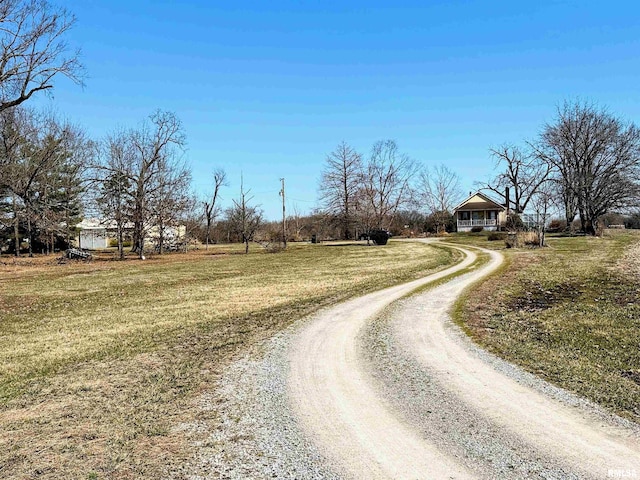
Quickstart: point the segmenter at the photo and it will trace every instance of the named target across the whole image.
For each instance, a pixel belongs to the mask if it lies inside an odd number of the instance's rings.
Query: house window
[[[495,220],[497,217],[497,211],[488,211],[488,219]]]
[[[463,221],[468,220],[470,219],[470,215],[469,217],[470,212],[466,211],[463,211],[459,212],[459,219]]]

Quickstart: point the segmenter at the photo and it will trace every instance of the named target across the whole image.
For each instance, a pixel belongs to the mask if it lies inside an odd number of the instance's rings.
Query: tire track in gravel
[[[577,408],[558,391],[540,381],[519,381],[507,372],[516,368],[508,365],[500,370],[497,359],[488,359],[451,324],[447,312],[464,288],[496,269],[503,259],[500,254],[491,251],[492,261],[476,271],[456,278],[434,289],[402,301],[399,308],[393,308],[389,331],[397,348],[403,353],[405,365],[395,363],[396,379],[405,377],[396,387],[382,371],[373,370],[365,331],[386,306],[420,286],[465,268],[474,262],[476,254],[461,248],[468,256],[461,264],[418,281],[377,292],[342,304],[318,314],[294,338],[290,354],[289,394],[294,413],[307,435],[336,467],[352,478],[587,478],[606,478],[619,473],[640,476],[640,446],[637,434],[611,420],[595,408]],[[409,367],[418,379],[412,386],[408,376],[397,371]],[[429,401],[414,401],[421,396],[415,389],[426,391]],[[472,417],[462,433],[460,419],[468,415]],[[436,390],[429,391],[421,382],[432,382]],[[430,421],[429,417],[436,410],[440,421]]]
[[[591,478],[610,478],[622,472],[627,477],[640,477],[640,439],[637,428],[621,419],[605,413],[594,405],[583,401],[584,408],[576,408],[580,403],[575,396],[524,374],[517,369],[474,347],[450,321],[448,313],[458,295],[476,278],[473,274],[465,278],[458,278],[427,293],[414,298],[394,313],[392,329],[398,343],[421,367],[444,385],[464,405],[480,413],[498,429],[509,433],[524,442],[526,450],[521,450],[522,457],[534,451],[564,465],[565,472],[573,472],[566,477]],[[498,267],[502,260],[498,252],[490,252],[492,259],[486,270]],[[500,372],[495,366],[503,366]]]
[[[295,339],[290,354],[289,394],[294,411],[303,428],[325,456],[337,464],[337,468],[354,478],[423,478],[426,471],[433,478],[473,478],[469,470],[436,448],[394,415],[386,401],[378,397],[370,384],[370,378],[362,368],[356,338],[369,319],[380,313],[386,306],[423,285],[430,283],[471,266],[477,259],[476,253],[464,250],[466,257],[461,263],[422,279],[376,292],[351,300],[319,313],[303,328]]]

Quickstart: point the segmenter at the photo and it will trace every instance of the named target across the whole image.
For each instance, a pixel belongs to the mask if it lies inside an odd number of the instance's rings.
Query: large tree
[[[55,77],[65,76],[78,84],[82,82],[82,66],[79,61],[79,51],[70,51],[64,37],[75,22],[74,16],[65,10],[53,6],[45,0],[0,0],[0,112],[23,103],[36,92],[52,90]]]
[[[82,166],[86,163],[91,146],[77,127],[61,122],[49,115],[41,115],[17,107],[0,112],[0,170],[0,189],[8,196],[13,211],[14,243],[16,254],[19,254],[21,231],[27,234],[29,248],[29,255],[33,255],[34,241],[40,241],[47,250],[52,250],[57,238],[65,238],[68,243],[72,226],[80,213]]]
[[[427,208],[431,218],[435,224],[437,233],[446,229],[446,225],[450,222],[452,211],[462,195],[459,176],[453,171],[444,165],[440,165],[432,169],[425,169],[420,173],[419,196],[421,200]]]
[[[192,196],[190,191],[191,179],[191,174],[185,165],[176,164],[164,158],[159,162],[148,204],[155,242],[155,249],[162,255],[169,239],[172,247],[176,247],[179,242],[184,239],[180,230],[180,225],[192,205]]]
[[[146,240],[151,236],[155,237],[157,247],[162,254],[168,229],[177,228],[182,216],[193,202],[189,192],[191,173],[182,161],[181,156],[185,143],[185,139],[180,120],[171,112],[156,111],[137,129],[119,131],[109,136],[103,143],[100,161],[95,165],[93,179],[98,184],[96,206],[108,224],[116,223],[120,256],[123,256],[122,243],[125,225],[130,226],[132,238],[132,251],[137,253],[140,259],[144,257]]]
[[[115,225],[119,259],[124,259],[124,238],[127,223],[131,221],[133,211],[132,207],[134,199],[132,166],[134,165],[136,153],[130,140],[130,132],[121,130],[107,136],[101,145],[99,162],[95,167],[95,181],[97,188],[94,190],[97,194],[95,198],[96,207],[101,217],[107,221],[108,226]]]
[[[537,144],[537,155],[555,170],[556,176],[564,195],[575,200],[583,229],[586,233],[595,234],[600,216],[616,210],[627,209],[640,204],[640,131],[634,124],[625,122],[606,111],[593,105],[579,102],[566,102],[558,111],[554,122],[545,126]]]
[[[323,209],[337,220],[344,239],[351,239],[355,220],[355,213],[357,194],[361,186],[363,171],[362,156],[344,141],[338,145],[334,151],[327,155],[319,186],[320,196]]]
[[[142,259],[144,255],[145,241],[153,224],[153,201],[158,201],[158,195],[170,193],[174,182],[183,182],[180,173],[185,171],[180,161],[180,154],[185,145],[185,137],[180,120],[172,112],[156,111],[142,127],[131,132],[130,139],[135,155],[130,175],[133,195],[132,204],[133,240],[133,249]]]
[[[396,142],[392,140],[375,142],[368,163],[364,170],[363,179],[359,197],[362,204],[359,208],[368,228],[387,228],[393,221],[395,213],[400,209],[410,206],[414,199],[414,189],[412,183],[416,176],[417,170],[417,164],[405,154],[400,152]]]
[[[506,144],[497,148],[489,150],[496,163],[496,167],[500,170],[497,176],[487,184],[481,186],[496,193],[502,197],[506,197],[505,190],[509,189],[509,207],[517,214],[523,213],[541,186],[549,177],[552,168],[548,163],[540,161],[534,150],[528,146],[524,148],[513,145]]]

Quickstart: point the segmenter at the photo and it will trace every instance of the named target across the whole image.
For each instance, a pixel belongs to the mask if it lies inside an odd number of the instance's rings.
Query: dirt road
[[[502,261],[502,255],[492,251],[489,263],[433,289],[399,301],[381,315],[388,306],[422,285],[469,267],[477,258],[471,250],[463,249],[467,256],[461,264],[421,280],[361,297],[324,311],[314,317],[293,337],[289,354],[288,396],[293,413],[305,434],[341,476],[352,478],[424,479],[463,478],[640,478],[640,437],[634,428],[561,390],[553,388],[474,347],[451,322],[447,313],[455,300],[466,287],[495,270]]]

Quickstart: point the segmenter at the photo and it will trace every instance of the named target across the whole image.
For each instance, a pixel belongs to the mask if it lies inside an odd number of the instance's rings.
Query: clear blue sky
[[[415,159],[429,165],[444,163],[461,175],[464,189],[489,176],[494,166],[487,152],[490,147],[534,137],[564,99],[579,98],[594,101],[628,120],[638,121],[640,74],[640,7],[636,2],[542,1],[529,2],[399,1],[184,1],[58,0],[79,19],[69,36],[70,44],[81,48],[88,76],[84,90],[67,81],[58,81],[52,101],[39,99],[33,104],[51,104],[97,139],[118,126],[134,126],[156,109],[173,110],[184,123],[196,191],[206,193],[214,167],[226,168],[232,185],[222,193],[227,204],[239,189],[240,170],[269,219],[279,218],[279,177],[286,177],[290,208],[295,202],[303,212],[315,205],[318,179],[326,156],[343,139],[365,154],[375,140],[390,138]]]

